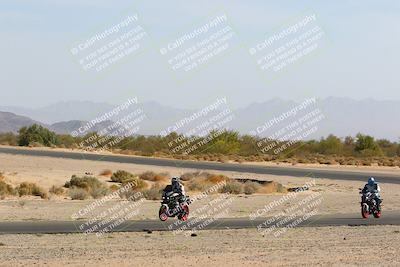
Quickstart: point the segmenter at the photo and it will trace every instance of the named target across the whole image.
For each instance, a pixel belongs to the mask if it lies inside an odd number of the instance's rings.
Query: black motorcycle
[[[162,199],[161,206],[159,210],[159,217],[161,221],[165,221],[169,218],[172,217],[176,217],[180,220],[183,221],[187,221],[189,214],[189,205],[191,202],[190,198],[187,195],[186,197],[174,192],[169,192],[167,193],[163,193]]]
[[[380,218],[381,216],[381,211],[380,200],[377,198],[375,193],[368,192],[364,193],[363,191],[360,191],[361,197],[361,214],[363,218],[368,218],[371,213],[375,218]]]

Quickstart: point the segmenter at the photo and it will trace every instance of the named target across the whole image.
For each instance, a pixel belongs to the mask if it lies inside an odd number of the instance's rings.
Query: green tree
[[[207,148],[207,152],[211,153],[232,154],[236,153],[239,151],[240,147],[239,134],[236,132],[230,131],[212,130],[205,139],[209,138],[211,140]]]
[[[376,141],[376,142],[380,148],[386,156],[392,157],[397,155],[397,151],[398,145],[394,142],[392,142],[386,139],[380,139]]]
[[[10,132],[8,133],[4,133],[0,134],[0,144],[6,145],[10,145],[13,146],[17,145],[17,136],[14,134]]]
[[[320,148],[322,153],[325,154],[339,154],[342,152],[343,148],[343,144],[339,138],[333,135],[329,135],[326,139],[322,139],[320,143]]]
[[[382,154],[382,153],[378,145],[375,141],[373,137],[368,135],[364,135],[360,133],[356,136],[357,139],[355,147],[355,151],[356,151],[367,156],[379,155]]]
[[[58,142],[59,144],[64,146],[68,148],[70,148],[74,147],[77,143],[76,139],[70,135],[59,135],[57,136]]]
[[[346,136],[344,142],[345,145],[348,146],[353,146],[354,144],[354,138],[351,136]]]
[[[58,143],[57,136],[55,133],[42,126],[37,124],[34,124],[28,127],[22,127],[19,131],[18,140],[18,144],[21,146],[28,146],[33,143],[35,142],[41,144],[45,146],[50,146],[55,145]]]
[[[254,155],[258,154],[257,145],[257,140],[255,137],[248,135],[243,135],[240,139],[240,147],[239,154],[245,156]]]

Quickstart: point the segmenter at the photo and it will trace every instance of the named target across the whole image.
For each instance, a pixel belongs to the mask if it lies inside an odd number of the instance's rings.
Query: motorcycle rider
[[[380,210],[381,199],[380,198],[380,187],[373,177],[368,178],[368,182],[364,187],[362,191],[363,194],[365,194],[368,192],[372,193],[374,194],[374,198],[377,202],[378,208]]]
[[[173,177],[171,180],[171,185],[167,185],[164,190],[164,192],[163,194],[167,196],[174,194],[174,193],[178,194],[176,197],[177,201],[176,203],[176,207],[178,208],[180,203],[184,202],[186,198],[185,190],[183,185],[178,177]]]

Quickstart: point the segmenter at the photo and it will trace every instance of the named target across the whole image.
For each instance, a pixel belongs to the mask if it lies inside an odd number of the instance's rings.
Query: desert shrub
[[[287,189],[281,184],[280,183],[276,183],[276,191],[279,193],[286,193],[287,191]]]
[[[194,179],[201,179],[207,182],[209,182],[215,184],[224,181],[228,181],[230,178],[226,176],[222,175],[212,174],[211,173],[198,171],[199,172],[195,172],[187,173],[184,174],[179,178],[183,181],[190,181]]]
[[[372,164],[373,164],[371,160],[363,160],[361,161],[363,166],[372,166]]]
[[[166,173],[160,173],[158,174],[152,171],[148,171],[143,173],[139,176],[140,179],[149,181],[158,182],[162,181],[166,181],[169,179],[169,175]]]
[[[42,126],[37,124],[34,124],[28,127],[22,127],[19,131],[18,140],[18,144],[21,146],[28,146],[34,143],[36,143],[40,145],[49,146],[55,145],[58,143],[57,136],[55,133]]]
[[[28,146],[31,147],[43,147],[43,144],[42,144],[38,142],[30,142]]]
[[[220,156],[217,161],[222,163],[226,163],[229,162],[229,157],[225,156]]]
[[[395,166],[394,162],[390,160],[383,160],[382,162],[383,166],[391,167]]]
[[[311,161],[309,159],[305,158],[299,158],[297,161],[297,163],[304,164],[311,163]]]
[[[102,196],[105,196],[109,191],[106,185],[100,181],[95,177],[88,176],[80,177],[73,175],[70,181],[65,183],[64,187],[69,188],[80,188],[86,190],[86,192],[94,198],[98,198]]]
[[[0,183],[0,194],[1,198],[5,198],[3,197],[10,195],[14,195],[15,193],[15,191],[13,187],[5,182],[1,180]]]
[[[132,189],[138,191],[145,189],[148,187],[148,184],[143,180],[138,177],[135,177],[128,179],[123,182],[122,184],[123,186],[129,183],[130,183],[134,186],[133,187]]]
[[[15,146],[17,145],[17,136],[14,134],[10,132],[8,133],[0,133],[0,144],[4,145],[8,145]]]
[[[131,201],[136,201],[142,198],[143,198],[143,193],[139,191],[132,188],[128,190],[123,190],[119,191],[119,197],[123,199],[127,199]]]
[[[211,183],[216,184],[224,181],[228,181],[231,179],[226,176],[222,175],[207,174],[207,176],[206,181]]]
[[[182,180],[180,181],[189,181],[193,179],[196,175],[196,173],[183,173],[185,174],[181,175],[180,179]]]
[[[338,163],[333,159],[327,159],[321,164],[330,165],[335,165]]]
[[[60,144],[59,147],[64,148],[73,148],[77,145],[76,142],[77,142],[75,138],[70,135],[66,135],[62,134],[64,135],[57,135],[58,143]]]
[[[60,195],[64,194],[64,189],[61,187],[53,185],[49,190],[50,193],[56,195]]]
[[[104,176],[111,177],[113,173],[112,172],[111,170],[107,169],[105,170],[104,170],[99,174],[102,176]]]
[[[379,147],[374,148],[376,149],[366,149],[359,151],[361,156],[366,157],[370,157],[378,155],[382,155],[382,152]]]
[[[42,188],[36,185],[35,183],[24,182],[17,186],[16,188],[16,192],[17,192],[19,196],[30,195],[35,196],[39,196],[43,199],[46,199],[48,196],[45,190]]]
[[[64,187],[68,188],[75,187],[86,189],[92,188],[95,187],[100,187],[102,186],[102,182],[100,181],[95,177],[88,176],[80,177],[73,175],[69,181],[65,183]]]
[[[381,149],[380,148],[373,137],[368,135],[358,134],[356,143],[355,147],[355,151],[360,152],[362,156],[370,156],[381,155],[382,153]]]
[[[187,181],[186,185],[189,191],[204,191],[213,186],[219,183],[225,182],[229,182],[230,178],[223,175],[209,174],[211,173],[205,172],[195,172],[191,173],[186,173],[183,175],[181,177],[181,180]]]
[[[138,177],[133,174],[123,170],[118,170],[118,171],[112,174],[111,179],[113,182],[124,183],[126,181]]]
[[[195,178],[201,177],[206,178],[209,174],[207,172],[203,172],[197,171],[199,172],[193,172],[185,173],[182,175],[181,175],[180,179],[183,181],[189,181]]]
[[[102,186],[104,187],[99,187],[93,188],[89,191],[90,195],[95,199],[97,199],[107,195],[110,191],[108,187]]]
[[[150,189],[145,189],[147,190],[142,191],[144,197],[149,200],[160,200],[162,196],[163,187],[162,186],[158,184],[154,184]]]
[[[220,189],[221,194],[222,193],[239,194],[243,193],[243,184],[240,183],[236,181],[231,181],[227,183]]]
[[[213,184],[209,183],[207,183],[204,178],[197,178],[199,179],[194,179],[190,181],[189,182],[187,185],[188,190],[191,191],[204,191]]]
[[[250,195],[256,193],[261,187],[260,183],[254,182],[249,181],[244,184],[244,192],[246,195]]]
[[[115,184],[114,184],[109,187],[112,192],[118,191],[117,190],[121,187]]]
[[[73,187],[68,190],[68,193],[72,200],[84,200],[88,198],[89,196],[89,194],[85,189],[81,188]]]
[[[342,152],[343,150],[343,144],[341,140],[337,137],[333,135],[329,135],[326,139],[322,139],[319,144],[320,150],[323,154],[337,154]]]
[[[260,187],[258,191],[260,193],[270,194],[271,193],[286,193],[287,191],[287,190],[282,184],[275,182],[268,182]]]

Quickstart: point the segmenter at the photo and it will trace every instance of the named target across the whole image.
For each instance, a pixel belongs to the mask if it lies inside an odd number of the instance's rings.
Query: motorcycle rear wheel
[[[184,213],[183,214],[178,216],[178,219],[182,221],[187,221],[189,214],[189,209],[188,205],[183,205],[182,208]]]

